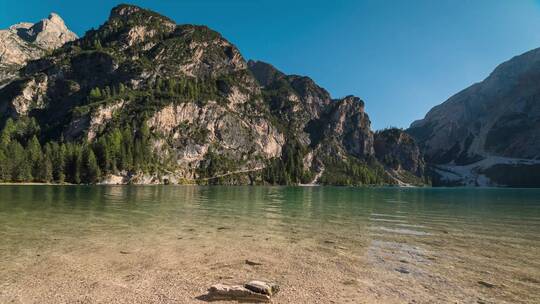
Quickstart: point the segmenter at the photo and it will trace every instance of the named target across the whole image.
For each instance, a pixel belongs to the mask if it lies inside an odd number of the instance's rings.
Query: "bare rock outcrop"
[[[12,26],[8,29],[4,30],[0,30],[0,88],[17,76],[17,71],[29,61],[37,59],[43,56],[49,51],[59,48],[67,42],[77,39],[76,35],[68,29],[61,17],[55,13],[51,13],[48,17],[34,24],[30,23],[20,23]]]

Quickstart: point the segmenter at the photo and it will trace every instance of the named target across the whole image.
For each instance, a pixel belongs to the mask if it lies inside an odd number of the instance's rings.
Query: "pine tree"
[[[80,146],[73,144],[69,143],[66,145],[65,162],[66,170],[65,168],[66,178],[69,182],[77,184],[81,183],[82,156],[82,152]]]
[[[161,78],[158,78],[155,85],[155,89],[157,92],[161,92],[163,87],[163,82]]]
[[[89,96],[92,101],[97,101],[101,99],[102,99],[102,95],[101,90],[97,87],[93,89],[90,92]]]
[[[107,138],[103,136],[97,139],[95,144],[95,148],[94,149],[96,157],[98,161],[99,166],[105,174],[109,173],[111,171],[112,167],[111,155],[109,147],[108,148]]]
[[[11,177],[9,165],[9,161],[3,148],[4,147],[0,148],[0,181],[9,181]]]
[[[11,139],[11,132],[12,134],[15,130],[15,126],[13,120],[10,118],[8,118],[5,123],[5,125],[0,136],[0,143],[1,143],[3,147],[7,147]]]
[[[97,160],[93,151],[90,147],[86,146],[84,152],[84,182],[89,183],[94,183],[98,182],[101,174],[100,169],[98,165]]]
[[[51,159],[47,156],[44,156],[38,167],[38,171],[37,174],[36,179],[41,182],[48,182],[46,183],[53,181],[53,167]]]
[[[27,181],[32,181],[31,165],[26,156],[25,150],[19,142],[15,140],[11,140],[8,147],[8,151],[7,155],[10,155],[12,161],[10,166],[11,176],[11,180],[20,182]]]
[[[121,83],[119,85],[119,94],[123,94],[125,91],[125,85]]]
[[[31,173],[33,177],[38,178],[40,174],[39,173],[42,160],[42,152],[40,144],[36,136],[34,135],[27,145],[26,150],[26,156],[27,162],[31,169]]]
[[[103,92],[103,97],[106,98],[108,98],[112,96],[111,94],[111,90],[109,86],[106,86],[103,91],[102,94]]]
[[[102,50],[102,48],[103,48],[100,40],[99,39],[95,39],[97,40],[94,40],[94,49],[98,50]]]

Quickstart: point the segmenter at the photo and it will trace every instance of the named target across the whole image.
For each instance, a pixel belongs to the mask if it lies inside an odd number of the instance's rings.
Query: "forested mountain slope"
[[[280,184],[318,183],[343,185],[398,184],[396,171],[408,171],[409,182],[423,184],[423,162],[418,160],[415,166],[401,166],[402,157],[398,154],[384,152],[384,157],[377,157],[369,118],[360,99],[352,96],[336,100],[309,78],[284,74],[267,64],[259,62],[246,62],[236,47],[216,32],[204,26],[178,25],[167,17],[132,5],[120,5],[113,9],[108,20],[97,29],[88,31],[84,36],[25,66],[16,79],[0,90],[0,118],[2,147],[0,151],[0,179],[7,181],[46,181],[78,183],[144,183]],[[392,151],[401,149],[403,141],[392,141]],[[414,158],[422,157],[413,153],[409,155]]]

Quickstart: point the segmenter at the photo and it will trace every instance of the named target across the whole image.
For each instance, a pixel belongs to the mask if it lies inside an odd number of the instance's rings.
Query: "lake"
[[[540,189],[351,188],[327,187],[210,187],[188,186],[19,186],[0,185],[0,303],[201,303],[207,288],[216,283],[240,283],[253,279],[271,280],[279,284],[282,290],[273,299],[277,303],[540,303]]]

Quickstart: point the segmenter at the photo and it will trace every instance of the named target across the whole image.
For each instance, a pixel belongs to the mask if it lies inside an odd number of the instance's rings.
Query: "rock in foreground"
[[[223,300],[231,300],[247,302],[269,302],[271,296],[276,294],[279,290],[279,286],[276,284],[260,281],[251,281],[243,286],[239,285],[216,284],[210,287],[208,291],[207,298],[212,301]]]
[[[245,287],[245,288],[251,291],[261,294],[263,294],[271,296],[275,294],[279,291],[279,287],[277,284],[269,283],[261,281],[251,281],[243,286]]]

